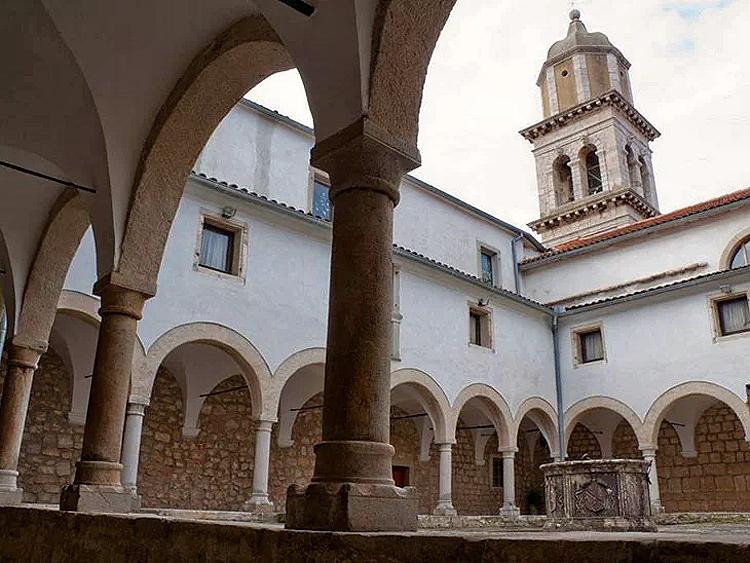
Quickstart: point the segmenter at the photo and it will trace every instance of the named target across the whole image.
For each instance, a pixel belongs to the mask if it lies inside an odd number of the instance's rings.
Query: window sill
[[[495,353],[495,349],[493,348],[475,344],[471,343],[468,343],[468,347],[471,349],[474,349],[486,352],[487,353]]]
[[[745,338],[750,337],[750,331],[744,331],[725,335],[721,335],[715,334],[713,340],[714,343],[720,343],[731,342]]]
[[[574,369],[594,366],[598,366],[605,365],[607,362],[606,358],[602,358],[604,359],[585,362],[583,362],[577,359],[574,360],[574,366],[573,364]]]
[[[243,274],[234,274],[225,272],[196,264],[192,267],[195,271],[212,277],[237,283],[243,285],[245,284],[245,278]]]

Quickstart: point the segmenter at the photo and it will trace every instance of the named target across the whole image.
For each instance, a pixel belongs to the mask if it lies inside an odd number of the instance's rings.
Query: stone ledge
[[[265,528],[250,524],[214,523],[171,520],[150,516],[121,516],[68,513],[30,508],[0,508],[0,561],[77,561],[115,563],[150,561],[210,561],[260,563],[334,562],[411,563],[442,561],[460,562],[589,563],[601,561],[609,563],[737,563],[750,561],[749,535],[745,533],[729,536],[705,535],[684,539],[671,534],[664,538],[652,533],[591,534],[528,532],[499,532],[490,536],[486,533],[463,534],[444,532],[358,534],[354,533],[304,532]]]
[[[419,515],[418,520],[418,525],[420,529],[428,530],[429,529],[491,529],[506,528],[510,529],[543,528],[547,520],[546,516],[529,516],[525,515],[517,517],[507,517],[500,515],[474,516],[463,516]]]

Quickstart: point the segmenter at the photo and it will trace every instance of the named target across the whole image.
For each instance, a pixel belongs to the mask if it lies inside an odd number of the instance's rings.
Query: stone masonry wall
[[[490,438],[485,448],[484,465],[476,465],[474,454],[474,445],[471,432],[458,430],[456,434],[456,443],[453,447],[453,504],[460,515],[489,515],[498,514],[503,502],[503,489],[491,487],[491,459],[493,455],[500,456],[497,452],[498,445],[496,436]]]
[[[673,427],[667,422],[662,423],[658,438],[657,465],[661,500],[666,512],[745,511],[750,511],[750,451],[744,439],[742,424],[732,410],[722,402],[706,410],[699,420],[695,432],[695,442],[698,456],[693,458],[682,458],[679,438]]]
[[[34,377],[19,461],[19,486],[24,489],[23,502],[54,504],[59,503],[60,493],[63,486],[72,482],[83,441],[83,426],[73,425],[67,419],[71,397],[71,375],[56,352],[50,348],[42,357]],[[4,380],[5,370],[4,366],[0,374],[0,386]]]
[[[167,370],[159,369],[144,424],[139,471],[138,486],[145,507],[158,507],[241,511],[243,504],[251,497],[256,423],[253,421],[251,397],[247,388],[206,397],[197,422],[201,432],[195,437],[184,437],[181,432],[183,403],[181,391],[174,377]],[[213,389],[214,393],[246,385],[240,375],[225,380]]]
[[[549,449],[545,439],[537,432],[529,433],[521,431],[518,436],[517,445],[518,451],[515,458],[516,504],[523,514],[544,514],[544,476],[540,466],[552,461]]]
[[[586,455],[591,459],[598,459],[602,457],[601,449],[595,436],[587,427],[579,422],[574,428],[568,441],[567,450],[567,459],[572,460],[582,459]]]
[[[626,421],[622,420],[615,430],[613,437],[613,457],[620,459],[642,459],[642,455],[639,449],[637,438],[630,424]]]

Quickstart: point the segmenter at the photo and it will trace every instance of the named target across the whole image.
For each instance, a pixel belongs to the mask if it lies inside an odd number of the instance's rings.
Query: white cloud
[[[438,43],[428,74],[421,113],[419,143],[424,165],[413,174],[506,220],[522,225],[538,217],[535,170],[531,147],[516,131],[541,119],[541,105],[535,80],[551,44],[565,35],[569,18],[560,0],[537,0],[518,3],[507,0],[459,0]],[[663,212],[750,185],[750,171],[743,166],[750,142],[750,64],[744,60],[750,49],[750,0],[641,0],[629,4],[592,0],[577,3],[589,30],[604,32],[632,63],[631,76],[636,106],[663,134],[652,144],[657,187]],[[311,121],[299,76],[293,71],[270,78],[250,93],[250,98],[310,125]]]

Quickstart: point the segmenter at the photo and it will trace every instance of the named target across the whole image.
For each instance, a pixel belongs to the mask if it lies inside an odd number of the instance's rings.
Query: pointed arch
[[[565,435],[566,447],[575,426],[587,412],[593,409],[605,409],[616,413],[623,417],[631,427],[637,438],[640,447],[644,448],[643,431],[643,425],[640,418],[631,407],[620,401],[606,396],[592,396],[582,400],[569,407],[565,414]]]
[[[410,386],[418,393],[420,404],[424,407],[433,425],[435,439],[435,443],[445,443],[450,442],[447,423],[450,413],[450,404],[444,391],[434,378],[422,371],[414,368],[401,368],[391,373],[391,391],[402,385]]]
[[[132,374],[131,394],[150,398],[158,368],[169,353],[185,343],[200,343],[212,345],[226,352],[240,367],[244,378],[250,390],[253,403],[253,413],[265,420],[275,420],[276,413],[263,400],[263,390],[269,388],[272,380],[271,373],[263,356],[252,343],[239,333],[230,328],[215,323],[197,322],[178,326],[161,335],[150,347],[146,355],[135,363]]]
[[[136,173],[118,271],[138,287],[155,288],[167,238],[191,168],[213,132],[226,114],[244,94],[270,75],[293,67],[292,59],[271,27],[260,15],[239,20],[207,46],[191,63],[172,91],[159,112],[144,146]]]
[[[546,400],[540,397],[530,397],[523,402],[518,408],[514,419],[513,434],[513,439],[517,441],[521,423],[526,415],[528,416],[541,432],[550,448],[550,453],[553,458],[557,457],[560,451],[557,427],[557,413],[553,406]]]
[[[497,390],[487,384],[475,383],[466,387],[458,394],[450,412],[447,433],[449,441],[455,442],[455,433],[461,411],[466,404],[473,399],[479,399],[485,408],[484,412],[492,422],[497,432],[499,447],[509,449],[515,448],[515,443],[512,436],[513,418],[511,410],[507,402]]]
[[[668,409],[681,399],[693,395],[702,395],[714,398],[726,404],[735,414],[742,423],[746,438],[750,436],[750,410],[745,402],[733,392],[720,385],[705,381],[692,381],[677,385],[666,391],[655,400],[646,415],[643,425],[643,435],[645,443],[654,448],[658,445],[658,436],[661,423]]]

